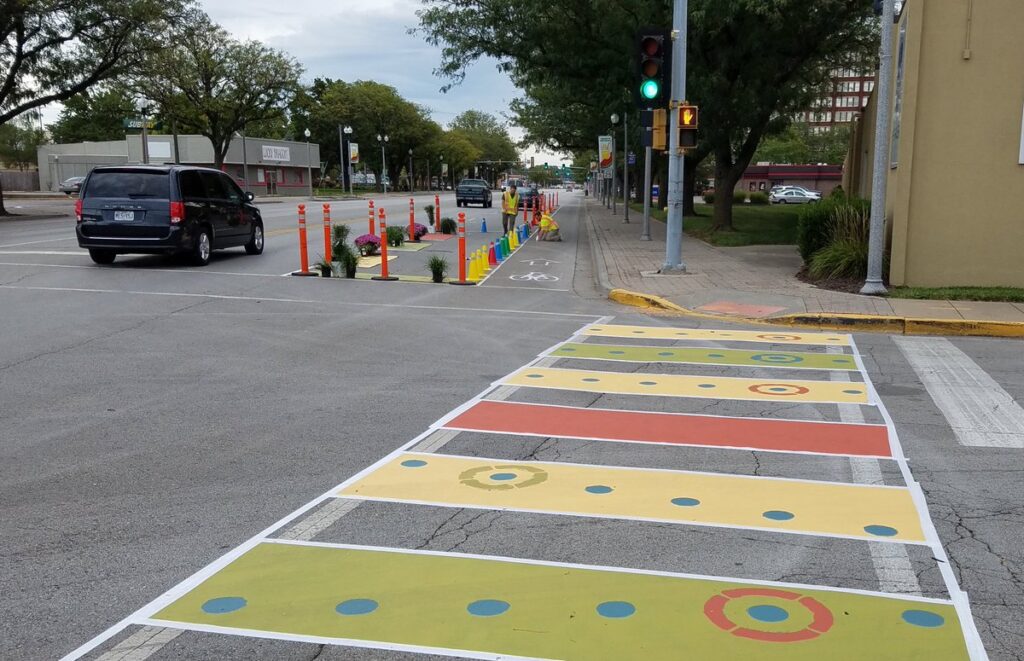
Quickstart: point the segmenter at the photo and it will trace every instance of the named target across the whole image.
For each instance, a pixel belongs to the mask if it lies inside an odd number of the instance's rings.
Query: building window
[[[869,81],[865,81],[864,84],[864,91],[867,92],[872,92],[875,86],[875,82],[873,80]]]
[[[257,168],[257,183],[265,183],[265,172],[263,168]]]

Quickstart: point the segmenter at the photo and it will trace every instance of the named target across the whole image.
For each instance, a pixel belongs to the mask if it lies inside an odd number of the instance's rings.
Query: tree
[[[754,162],[801,164],[821,163],[832,164],[842,164],[848,151],[851,130],[849,125],[838,125],[825,131],[817,132],[805,123],[794,123],[778,134],[764,138],[753,158]]]
[[[39,127],[37,114],[33,112],[27,114],[22,118],[0,125],[0,162],[17,169],[24,170],[37,164],[37,150],[40,145],[45,143],[45,137],[43,132]]]
[[[419,14],[421,30],[429,42],[443,47],[440,73],[459,83],[467,66],[482,56],[496,57],[525,95],[511,104],[514,115],[533,144],[566,150],[590,149],[597,135],[608,131],[607,114],[630,112],[630,125],[638,126],[629,93],[635,77],[630,60],[635,30],[644,25],[670,25],[670,5],[662,0],[570,0],[560,3],[532,0],[509,3],[498,0],[429,0]],[[832,67],[863,59],[872,35],[870,0],[820,0],[808,6],[807,0],[690,0],[688,40],[688,98],[702,106],[700,144],[686,156],[684,205],[691,201],[697,165],[711,154],[716,157],[716,186],[731,188],[742,174],[761,138],[785,127],[785,117],[808,106],[814,92]],[[731,229],[731,196],[717,196],[715,227]]]
[[[66,100],[102,81],[114,78],[137,65],[157,47],[182,7],[182,0],[0,0],[0,127],[28,111],[56,102]],[[0,188],[0,216],[6,214]]]
[[[122,139],[125,134],[123,119],[137,114],[135,103],[127,91],[117,86],[96,89],[73,96],[66,101],[57,121],[48,127],[53,141],[58,144],[88,141],[101,141]]]
[[[463,135],[480,150],[479,160],[517,162],[519,158],[517,149],[507,131],[507,127],[490,114],[475,110],[468,110],[457,116],[448,127],[450,131]]]
[[[297,90],[302,67],[289,56],[254,41],[237,41],[201,11],[193,9],[173,38],[174,47],[160,51],[147,65],[145,72],[132,78],[131,86],[158,105],[161,116],[177,123],[180,129],[191,130],[208,138],[213,146],[215,166],[221,168],[233,136],[249,126],[275,120],[284,121],[286,108]]]
[[[448,164],[450,177],[461,178],[465,172],[469,171],[481,157],[482,151],[475,145],[462,133],[455,131],[446,131],[438,138],[432,146],[432,151],[443,158],[444,163]],[[438,162],[443,161],[439,157]]]

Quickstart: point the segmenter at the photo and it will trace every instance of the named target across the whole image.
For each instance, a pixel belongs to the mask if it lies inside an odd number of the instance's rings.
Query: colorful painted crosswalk
[[[287,639],[370,645],[410,651],[456,653],[465,649],[494,655],[587,661],[710,659],[814,660],[829,659],[967,659],[967,652],[954,609],[947,603],[778,584],[756,584],[689,575],[620,571],[591,567],[387,549],[267,542],[259,544],[158,612],[149,623],[193,627],[252,635],[259,632]]]
[[[858,367],[853,356],[846,354],[805,353],[795,352],[773,352],[710,348],[682,348],[584,343],[566,343],[551,352],[552,357],[648,363],[670,363],[732,366],[793,368],[816,370],[836,370],[857,371]]]
[[[529,367],[520,370],[502,380],[505,385],[614,394],[712,398],[717,399],[787,402],[803,402],[849,404],[865,404],[869,402],[867,388],[863,383],[722,377],[609,372],[600,371]]]
[[[483,400],[442,424],[447,429],[491,433],[594,440],[695,446],[888,458],[891,454],[887,428],[883,425],[850,424],[755,418],[728,417],[570,407]]]
[[[907,489],[707,473],[536,462],[513,462],[485,458],[413,453],[403,453],[336,493],[341,496],[460,507],[471,507],[760,529],[912,543],[925,541],[911,494]]]
[[[849,336],[829,333],[809,333],[805,332],[789,333],[753,331],[695,329],[604,324],[589,326],[581,331],[581,335],[596,337],[629,338],[646,340],[707,341],[734,341],[765,343],[782,345],[793,344],[848,347],[850,343]]]

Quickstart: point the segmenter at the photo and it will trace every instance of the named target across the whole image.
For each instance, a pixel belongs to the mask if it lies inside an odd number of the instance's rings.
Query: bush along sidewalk
[[[443,283],[448,269],[448,263],[446,259],[438,255],[433,255],[427,263],[427,268],[430,272],[433,283]]]
[[[455,220],[449,217],[446,217],[441,219],[441,227],[440,231],[444,234],[455,234],[457,231],[457,224]]]
[[[870,202],[862,199],[836,196],[828,198],[818,203],[802,207],[798,222],[798,247],[808,275],[815,280],[861,279],[866,276],[869,240],[870,218]]]

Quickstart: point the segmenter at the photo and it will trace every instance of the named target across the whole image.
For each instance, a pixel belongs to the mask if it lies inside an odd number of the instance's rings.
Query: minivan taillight
[[[76,199],[75,204],[75,210],[76,222],[82,222],[83,201],[80,199]]]
[[[172,201],[170,204],[170,220],[171,224],[179,224],[185,219],[185,210],[184,203],[179,201]]]

